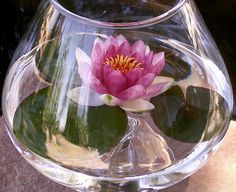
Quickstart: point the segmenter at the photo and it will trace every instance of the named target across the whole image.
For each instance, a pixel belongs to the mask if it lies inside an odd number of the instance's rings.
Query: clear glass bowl
[[[89,2],[84,0],[77,1],[52,0],[42,1],[32,23],[17,49],[12,60],[4,86],[3,99],[3,111],[7,126],[8,133],[15,146],[24,158],[42,174],[59,183],[79,191],[145,191],[165,188],[182,180],[198,170],[218,147],[227,130],[233,106],[231,86],[223,60],[200,15],[193,1],[188,0],[138,1],[110,1],[102,0]]]

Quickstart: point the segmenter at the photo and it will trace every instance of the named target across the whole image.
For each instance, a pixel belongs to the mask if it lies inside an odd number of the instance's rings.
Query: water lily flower
[[[124,36],[121,35],[117,36],[110,36],[103,42],[98,36],[94,42],[91,58],[83,51],[79,48],[76,49],[76,56],[79,74],[84,84],[83,87],[73,89],[67,95],[75,102],[82,104],[87,102],[88,105],[101,105],[102,103],[107,105],[114,106],[118,105],[125,110],[133,112],[142,111],[147,111],[153,109],[154,107],[148,100],[153,97],[158,95],[170,88],[174,80],[169,77],[158,76],[162,70],[165,64],[165,59],[164,52],[154,53],[144,42],[140,40],[131,45]],[[82,89],[87,91],[86,95],[82,95]]]

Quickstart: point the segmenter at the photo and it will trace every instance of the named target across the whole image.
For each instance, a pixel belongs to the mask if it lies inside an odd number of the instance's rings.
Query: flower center
[[[133,69],[135,68],[139,68],[144,69],[140,66],[142,65],[141,62],[136,61],[133,57],[131,57],[120,55],[117,54],[115,57],[111,57],[107,58],[106,59],[104,64],[106,64],[110,65],[112,69],[121,71],[123,73],[127,73]]]

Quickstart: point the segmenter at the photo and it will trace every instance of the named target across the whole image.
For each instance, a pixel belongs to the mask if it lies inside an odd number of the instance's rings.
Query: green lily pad
[[[68,106],[64,105],[65,111],[68,111],[64,127],[62,127],[60,116],[58,116],[58,99],[52,97],[52,93],[55,93],[58,88],[54,86],[39,91],[36,93],[26,98],[20,105],[15,113],[14,122],[14,132],[18,139],[27,147],[40,155],[45,157],[47,152],[45,144],[46,140],[46,132],[48,132],[50,138],[54,135],[62,135],[69,141],[77,145],[96,149],[101,153],[107,152],[117,145],[122,137],[124,136],[127,128],[128,121],[126,113],[121,108],[117,107],[102,106],[96,107],[81,107],[72,102]]]
[[[151,99],[151,103],[155,106],[155,109],[151,111],[151,115],[154,121],[162,131],[163,129],[165,133],[167,129],[171,129],[171,128],[175,121],[180,108],[183,106],[185,101],[184,96],[182,90],[178,87],[176,86],[172,87],[172,88],[160,95]]]
[[[156,124],[164,134],[172,138],[180,141],[192,143],[196,143],[201,140],[206,141],[213,137],[222,130],[227,124],[229,120],[230,116],[230,112],[226,101],[217,93],[211,90],[205,88],[189,86],[187,90],[187,94],[185,99],[180,88],[178,87],[174,87],[169,90],[161,95],[154,98],[150,101],[155,105],[155,109],[151,113],[152,118]]]
[[[69,109],[68,116],[66,124],[66,128],[63,134],[65,137],[73,143],[76,144],[97,149],[101,153],[107,152],[118,143],[125,134],[127,127],[128,121],[126,113],[122,109],[118,107],[113,107],[104,105],[97,107],[88,107],[84,108],[80,107],[73,103],[71,103]],[[82,112],[86,112],[85,114]]]
[[[45,157],[46,151],[45,143],[46,139],[46,136],[42,126],[42,112],[46,101],[46,97],[45,96],[47,92],[47,89],[45,89],[40,91],[40,94],[34,95],[34,94],[26,98],[20,105],[17,109],[14,117],[13,126],[13,130],[16,136],[24,145],[28,147],[33,151],[39,154],[40,155]]]

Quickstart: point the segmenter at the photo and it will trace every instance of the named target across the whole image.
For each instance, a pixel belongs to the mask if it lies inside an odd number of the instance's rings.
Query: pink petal
[[[160,94],[166,91],[173,85],[174,81],[174,79],[169,77],[167,77],[159,76],[155,78],[153,82],[146,90],[145,98],[151,98]]]
[[[128,56],[130,55],[131,47],[129,43],[127,42],[125,42],[121,44],[117,51],[117,53],[121,55]]]
[[[101,76],[102,76],[101,80],[105,86],[106,84],[107,86],[108,78],[109,74],[114,70],[109,66],[111,65],[105,65],[107,64],[103,65],[102,69],[102,73]]]
[[[165,84],[167,83],[159,83],[161,84],[150,85],[146,90],[145,98],[151,98],[160,94],[164,92],[162,91],[165,87]]]
[[[135,54],[133,53],[138,53],[140,55],[142,62],[144,59],[144,58],[146,51],[146,46],[143,41],[139,40],[140,41],[135,42],[132,47],[132,53]]]
[[[116,38],[118,45],[121,46],[121,44],[126,43],[128,43],[127,39],[122,35],[118,35]]]
[[[165,64],[165,56],[164,52],[162,52],[154,54],[153,58],[153,62],[152,62],[155,72],[155,74],[159,74],[163,68]]]
[[[142,98],[145,94],[145,88],[141,85],[136,85],[132,87],[131,87],[120,93],[117,97],[122,100],[126,101],[129,100],[133,100],[138,98]]]
[[[100,44],[97,43],[94,47],[92,53],[92,66],[91,68],[93,76],[95,76],[97,78],[101,79],[101,68],[103,64],[104,66],[104,55],[105,55],[100,45]]]
[[[111,36],[109,36],[106,40],[104,44],[104,48],[107,50],[112,44],[115,48],[119,48],[117,47],[119,46],[117,41],[115,37]]]
[[[125,90],[126,86],[126,80],[122,73],[121,72],[117,70],[113,70],[108,76],[106,84],[107,89],[109,90],[110,94],[115,96],[124,90]]]
[[[100,95],[100,99],[107,105],[112,106],[116,106],[120,104],[121,102],[122,104],[122,100],[119,99],[109,94],[102,94],[104,95]]]
[[[155,75],[159,75],[162,70],[163,70],[164,66],[165,63],[160,65],[157,64],[151,67],[151,72],[155,74]]]
[[[143,71],[144,74],[151,73],[152,73],[156,74],[155,65],[154,67],[152,63],[153,61],[153,55],[154,55],[153,51],[149,52],[145,57],[145,62],[144,60],[142,67],[143,65],[144,70]]]
[[[151,51],[146,55],[145,60],[145,64],[148,65],[144,67],[150,67],[151,64],[152,66],[153,58],[154,54],[153,51]]]
[[[106,58],[115,57],[117,54],[116,47],[113,45],[112,45],[107,49],[106,54],[105,58],[106,56],[105,60]]]
[[[141,55],[137,52],[136,53],[129,55],[132,57],[137,61],[142,63],[142,59]]]
[[[125,86],[130,87],[134,85],[138,83],[136,83],[141,77],[142,79],[143,73],[143,69],[139,68],[136,68],[132,70],[125,74],[126,81],[127,85]]]
[[[99,65],[103,64],[104,60],[105,53],[104,53],[103,49],[98,42],[96,45],[95,43],[93,48],[92,55],[92,63],[93,67],[97,67],[95,66]]]
[[[104,85],[102,84],[100,80],[94,77],[92,77],[90,84],[91,88],[97,92],[97,93],[102,94],[108,93],[108,91]]]
[[[94,45],[99,44],[99,45],[103,50],[104,48],[104,42],[98,37],[97,37],[94,42]]]
[[[153,61],[153,65],[160,63],[158,62],[163,62],[163,61],[165,58],[165,53],[164,52],[160,52],[155,54],[154,53]]]
[[[152,83],[155,77],[155,74],[151,73],[150,73],[146,75],[141,78],[137,83],[138,84],[139,84],[146,88],[148,86]]]
[[[102,70],[102,66],[96,65],[94,64],[91,69],[92,75],[93,76],[97,79],[99,79],[102,83],[103,81]]]

